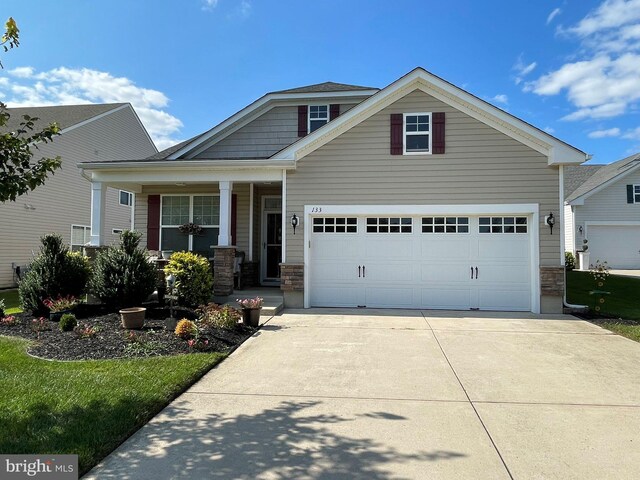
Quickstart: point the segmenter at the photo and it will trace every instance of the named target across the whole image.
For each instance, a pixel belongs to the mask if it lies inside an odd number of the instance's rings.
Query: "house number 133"
[[[322,212],[322,208],[320,207],[312,207],[311,212],[312,213],[320,213]]]

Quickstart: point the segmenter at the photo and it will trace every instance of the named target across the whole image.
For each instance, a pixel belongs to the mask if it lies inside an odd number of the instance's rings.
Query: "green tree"
[[[30,191],[43,184],[50,173],[61,167],[61,160],[59,156],[52,158],[43,157],[39,160],[33,161],[34,153],[32,149],[38,149],[38,145],[51,142],[55,136],[59,134],[60,128],[56,123],[52,123],[40,131],[35,131],[35,123],[39,118],[24,115],[19,125],[12,131],[6,131],[11,117],[5,104],[0,102],[0,202],[15,201],[17,197]],[[14,19],[10,17],[5,24],[5,32],[2,36],[0,43],[5,52],[19,45],[19,30]],[[4,68],[1,61],[0,68]]]

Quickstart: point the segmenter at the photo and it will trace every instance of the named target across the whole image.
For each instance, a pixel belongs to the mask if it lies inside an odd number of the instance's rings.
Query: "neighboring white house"
[[[609,267],[619,269],[640,269],[640,154],[636,154],[619,161],[606,165],[588,165],[565,168],[565,247],[567,251],[575,252],[581,250],[585,239],[587,239],[590,255],[590,262],[594,263],[598,260],[608,262]]]
[[[214,292],[222,296],[232,294],[235,249],[242,250],[264,284],[281,285],[286,307],[377,307],[507,310],[561,313],[564,290],[564,254],[561,218],[563,199],[561,181],[564,165],[579,165],[589,157],[583,152],[451,84],[419,67],[382,89],[332,83],[326,83],[268,93],[207,132],[155,156],[129,161],[82,162],[81,166],[92,181],[96,206],[105,188],[119,184],[136,193],[136,229],[141,231],[150,250],[192,250],[214,258]],[[94,245],[106,243],[104,220],[96,207],[92,219]],[[545,219],[552,212],[559,223],[552,232]],[[190,223],[200,226],[194,235]]]
[[[102,161],[108,159],[128,159],[151,155],[158,151],[131,105],[127,103],[61,106],[8,108],[11,118],[3,130],[10,131],[17,129],[25,114],[37,118],[36,130],[54,121],[61,127],[61,135],[54,138],[53,142],[39,145],[33,150],[36,158],[61,156],[63,166],[47,179],[44,185],[12,202],[0,203],[0,288],[15,286],[18,272],[29,264],[33,256],[39,249],[41,235],[49,233],[56,233],[61,235],[65,243],[75,250],[80,250],[90,239],[91,185],[76,166],[80,162]],[[116,186],[106,191],[105,212],[106,244],[117,240],[120,230],[132,227],[135,195]]]

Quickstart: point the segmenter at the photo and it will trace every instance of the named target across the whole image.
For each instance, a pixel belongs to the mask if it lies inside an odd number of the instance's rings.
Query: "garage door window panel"
[[[357,217],[317,217],[313,219],[313,233],[332,233],[353,234],[357,233]]]
[[[528,226],[527,217],[479,217],[479,233],[484,234],[526,234],[528,230]]]
[[[469,233],[469,217],[422,217],[422,233]]]
[[[412,218],[408,217],[368,217],[366,220],[366,232],[371,234],[382,233],[407,234],[412,233]]]

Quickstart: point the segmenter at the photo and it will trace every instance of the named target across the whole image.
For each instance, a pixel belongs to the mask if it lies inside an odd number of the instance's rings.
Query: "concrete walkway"
[[[269,321],[256,335],[140,430],[86,477],[93,479],[488,479],[531,479],[594,480],[640,478],[640,345],[573,317],[461,312],[346,310],[290,311]]]
[[[638,278],[640,278],[640,270],[623,270],[611,269],[609,273],[613,275],[626,276]]]

